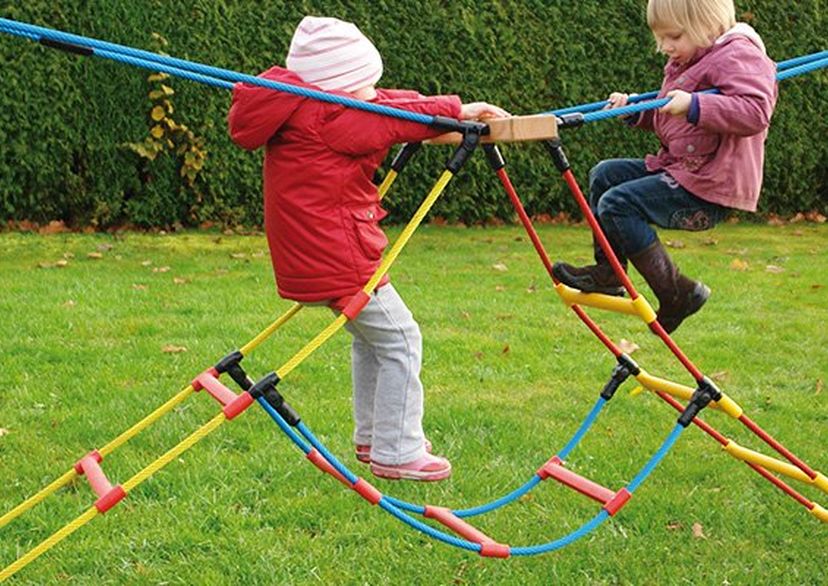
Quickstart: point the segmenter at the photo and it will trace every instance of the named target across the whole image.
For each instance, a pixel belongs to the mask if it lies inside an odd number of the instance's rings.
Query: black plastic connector
[[[275,372],[271,372],[254,384],[252,388],[248,391],[254,399],[264,398],[267,403],[283,417],[288,424],[295,427],[301,422],[301,418],[295,410],[288,404],[277,390],[276,387],[280,381],[280,377]]]
[[[489,135],[489,126],[484,123],[472,121],[461,121],[453,118],[441,116],[434,116],[431,126],[439,130],[447,132],[458,132],[462,134],[473,132],[482,135]]]
[[[603,389],[600,396],[605,400],[609,401],[620,387],[630,375],[630,371],[625,364],[619,363],[613,369],[610,379]]]
[[[564,151],[562,147],[562,144],[559,138],[548,140],[543,142],[552,158],[555,165],[559,172],[563,174],[571,168]]]
[[[240,365],[241,360],[245,357],[240,351],[236,350],[222,358],[214,367],[219,374],[228,373],[230,376],[242,390],[249,391],[254,384],[254,382],[246,373]]]
[[[422,145],[420,142],[415,142],[411,143],[406,143],[395,156],[391,164],[391,169],[398,173],[402,172],[403,169],[411,158],[418,152]]]
[[[698,414],[702,410],[712,401],[719,401],[722,397],[722,393],[709,378],[703,377],[693,394],[689,403],[678,419],[678,423],[686,428]]]
[[[473,130],[464,133],[461,144],[455,150],[452,156],[445,168],[455,176],[475,151],[480,142],[481,134]]]
[[[87,57],[94,55],[94,49],[87,47],[63,42],[51,39],[41,37],[38,42],[43,46],[60,50],[70,53]]]
[[[506,165],[505,161],[499,148],[494,144],[484,144],[483,147],[485,153],[488,161],[493,171],[497,172],[504,168]]]
[[[623,353],[617,357],[618,363],[624,366],[629,370],[630,374],[634,376],[638,376],[641,372],[640,368],[634,360],[626,353]]]
[[[573,113],[567,114],[557,117],[557,124],[559,128],[576,128],[582,126],[584,123],[584,114],[579,112],[575,112]]]

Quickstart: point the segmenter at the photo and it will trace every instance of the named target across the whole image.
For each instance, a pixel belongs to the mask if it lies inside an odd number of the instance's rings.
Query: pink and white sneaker
[[[365,445],[355,445],[355,456],[358,461],[364,463],[370,463],[370,456],[371,444]],[[424,442],[425,449],[427,453],[431,453],[432,449],[432,443],[427,439],[425,439]]]
[[[371,471],[373,475],[381,478],[393,480],[401,479],[430,482],[446,479],[451,475],[451,463],[445,458],[426,453],[424,456],[412,462],[399,465],[386,465],[371,461]]]

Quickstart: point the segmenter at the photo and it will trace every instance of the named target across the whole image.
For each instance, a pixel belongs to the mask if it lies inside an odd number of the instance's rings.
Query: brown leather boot
[[[608,260],[596,240],[593,239],[594,256],[596,264],[582,267],[578,267],[559,261],[554,263],[552,271],[554,276],[561,282],[566,285],[586,293],[599,293],[616,296],[622,296],[626,293],[621,282],[615,274]],[[626,270],[626,261],[621,254],[616,253],[622,266]]]
[[[660,241],[656,241],[640,253],[630,257],[631,262],[648,283],[659,301],[657,319],[669,334],[678,328],[682,321],[699,310],[709,298],[711,291],[706,285],[683,276],[670,258]]]

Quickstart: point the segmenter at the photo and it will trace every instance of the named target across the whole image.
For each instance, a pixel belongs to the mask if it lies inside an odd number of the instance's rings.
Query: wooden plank
[[[507,118],[491,119],[483,121],[489,126],[490,134],[482,137],[482,143],[535,141],[552,139],[558,137],[556,117],[552,115],[533,115],[531,116],[516,116]],[[427,144],[459,144],[461,140],[461,134],[457,132],[444,134],[424,142]]]

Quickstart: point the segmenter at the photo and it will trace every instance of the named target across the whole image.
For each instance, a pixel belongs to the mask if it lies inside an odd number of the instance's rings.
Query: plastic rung
[[[481,545],[480,555],[486,557],[494,557],[507,558],[510,554],[510,549],[508,545],[498,543],[479,530],[453,514],[451,510],[443,507],[429,506],[425,506],[424,517],[436,520],[462,537],[470,541]]]
[[[239,395],[231,402],[224,407],[223,412],[227,420],[231,420],[244,411],[253,403],[254,399],[248,392],[244,392]]]
[[[113,507],[125,497],[126,493],[121,485],[117,485],[103,495],[95,502],[95,506],[99,512],[103,514]]]
[[[348,487],[352,488],[351,483],[335,468],[314,448],[306,456],[315,466],[324,472],[331,475]]]
[[[630,499],[633,495],[625,488],[621,488],[614,496],[611,500],[607,502],[603,508],[608,512],[610,516],[614,516]]]
[[[225,407],[237,399],[238,395],[221,383],[217,378],[218,374],[215,368],[210,368],[202,373],[192,381],[192,385],[195,391],[205,390]]]
[[[98,450],[92,450],[86,455],[75,463],[74,468],[75,472],[79,475],[83,475],[84,473],[81,463],[84,459],[88,457],[92,457],[98,463],[102,462],[103,457]]]
[[[370,300],[370,296],[363,291],[360,291],[354,295],[342,311],[342,314],[346,316],[349,320],[353,320],[362,310]]]
[[[112,486],[102,469],[98,461],[92,455],[88,455],[80,461],[80,465],[83,472],[86,476],[89,483],[93,491],[100,497],[111,491]]]
[[[586,496],[603,504],[607,503],[615,497],[616,493],[611,490],[573,472],[564,468],[560,459],[555,455],[538,471],[538,475],[544,480],[550,477]]]
[[[367,481],[361,478],[359,478],[357,482],[351,487],[366,500],[374,505],[378,504],[382,498],[382,493]]]

